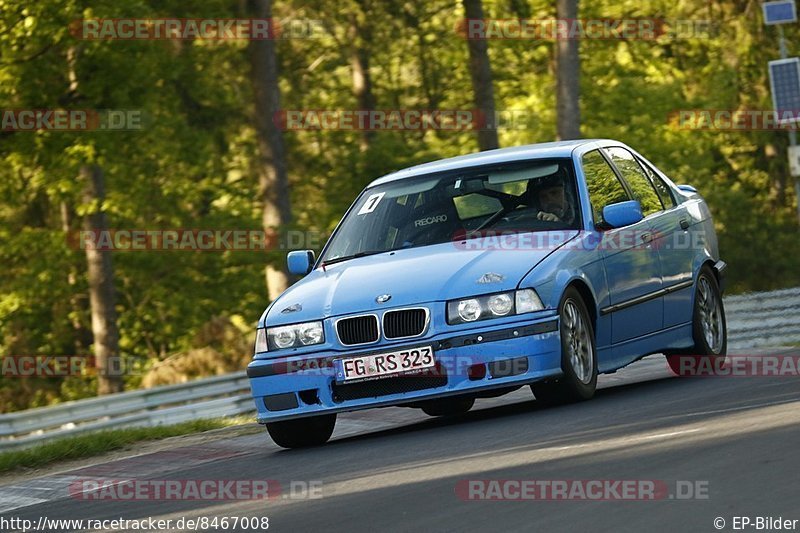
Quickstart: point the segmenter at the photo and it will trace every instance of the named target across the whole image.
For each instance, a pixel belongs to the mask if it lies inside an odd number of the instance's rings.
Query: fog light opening
[[[468,368],[468,376],[471,381],[481,380],[485,378],[487,374],[487,369],[485,364],[484,363],[472,365]]]
[[[311,389],[307,390],[299,391],[298,395],[303,403],[307,405],[316,405],[320,404],[318,389]]]
[[[272,411],[280,411],[297,408],[298,406],[298,401],[295,393],[291,392],[292,393],[285,393],[265,396],[263,399],[264,404],[267,410]]]

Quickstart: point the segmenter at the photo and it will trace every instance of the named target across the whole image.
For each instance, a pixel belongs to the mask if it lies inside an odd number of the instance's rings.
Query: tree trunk
[[[70,264],[67,274],[67,283],[70,288],[70,295],[69,305],[72,316],[70,321],[74,331],[74,338],[73,345],[75,354],[84,354],[92,344],[92,332],[82,323],[81,318],[90,310],[87,306],[86,295],[78,292],[76,289],[80,270],[79,263]],[[64,200],[60,204],[62,228],[65,238],[70,239],[70,234],[73,230],[74,212]]]
[[[498,137],[495,123],[495,106],[492,81],[492,74],[488,51],[487,41],[483,39],[467,39],[470,61],[470,70],[476,106],[486,122],[478,131],[478,142],[480,151],[494,149],[499,147]],[[483,19],[484,15],[481,0],[463,0],[466,19]]]
[[[259,153],[258,175],[262,205],[262,223],[264,231],[269,235],[277,231],[290,222],[291,212],[288,185],[288,177],[282,133],[276,126],[274,120],[275,115],[280,109],[280,98],[275,41],[271,39],[251,40],[248,48],[255,102],[255,123]],[[289,279],[285,267],[268,264],[266,268],[266,281],[268,298],[273,301],[288,287]],[[248,0],[249,16],[256,18],[272,18],[272,0]]]
[[[575,139],[580,138],[580,110],[579,106],[580,84],[579,40],[575,39],[558,39],[556,43],[556,91],[557,113],[557,139],[562,140]],[[578,0],[557,0],[557,19],[577,20],[578,8]]]
[[[350,57],[353,91],[357,101],[357,109],[365,111],[373,111],[375,107],[375,100],[372,88],[372,83],[370,69],[370,61],[372,41],[372,33],[370,24],[361,22],[361,18],[368,16],[367,7],[363,2],[359,2],[359,13],[351,15],[350,34],[352,46]],[[374,135],[372,131],[366,129],[361,132],[360,149],[363,152],[368,150]]]
[[[98,395],[121,392],[124,386],[119,366],[119,338],[115,306],[114,277],[110,252],[93,249],[87,247],[85,251],[87,263],[94,351],[98,370]],[[108,221],[102,206],[105,196],[103,171],[96,165],[83,165],[80,170],[80,176],[84,186],[83,203],[96,205],[96,210],[84,217],[84,227],[86,231],[99,232],[108,230]]]

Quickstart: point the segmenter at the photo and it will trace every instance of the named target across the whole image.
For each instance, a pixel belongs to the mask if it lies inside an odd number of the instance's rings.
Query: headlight
[[[471,322],[479,319],[482,311],[479,301],[476,299],[460,300],[457,307],[458,316],[462,321]]]
[[[521,289],[523,290],[505,292],[459,300],[455,300],[447,302],[447,323],[452,324],[470,323],[474,321],[507,316],[542,310],[544,307],[536,292],[532,289]]]
[[[301,344],[305,346],[310,345],[318,344],[322,342],[324,338],[322,324],[319,322],[314,322],[312,323],[302,324],[297,329],[298,333],[297,336]]]
[[[266,330],[267,345],[269,350],[279,349],[283,349],[306,346],[323,343],[324,341],[324,335],[323,326],[321,321],[304,323],[270,328]]]
[[[297,338],[296,330],[290,326],[288,327],[272,328],[274,329],[269,330],[269,335],[277,348],[282,349],[288,348],[294,345]]]
[[[512,310],[514,306],[514,299],[508,293],[503,293],[492,296],[488,300],[488,307],[492,314],[496,316],[504,316],[509,314]]]

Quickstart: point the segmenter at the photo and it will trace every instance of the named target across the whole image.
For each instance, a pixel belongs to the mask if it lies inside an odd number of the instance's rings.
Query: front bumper
[[[444,333],[406,343],[345,352],[329,352],[303,356],[255,360],[249,364],[247,371],[257,411],[258,424],[301,417],[386,406],[402,405],[451,395],[466,394],[530,383],[561,374],[560,339],[557,316],[551,315],[534,320],[524,320],[492,326],[483,324],[467,331]],[[416,346],[432,346],[437,365],[434,371],[412,376],[396,375],[353,384],[336,384],[332,361],[336,359],[397,350]]]

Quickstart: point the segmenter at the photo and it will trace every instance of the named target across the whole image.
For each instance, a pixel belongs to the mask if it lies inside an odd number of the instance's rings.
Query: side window
[[[644,161],[637,158],[637,160],[644,170],[654,187],[664,207],[668,209],[676,206],[677,205],[669,187],[663,179]]]
[[[597,149],[582,156],[582,164],[594,217],[595,223],[603,223],[602,211],[605,206],[616,203],[630,200],[629,196],[616,175],[603,156]]]
[[[624,179],[630,187],[635,199],[641,203],[642,210],[644,217],[662,210],[663,206],[655,189],[634,157],[629,151],[619,147],[605,148],[608,154]]]

